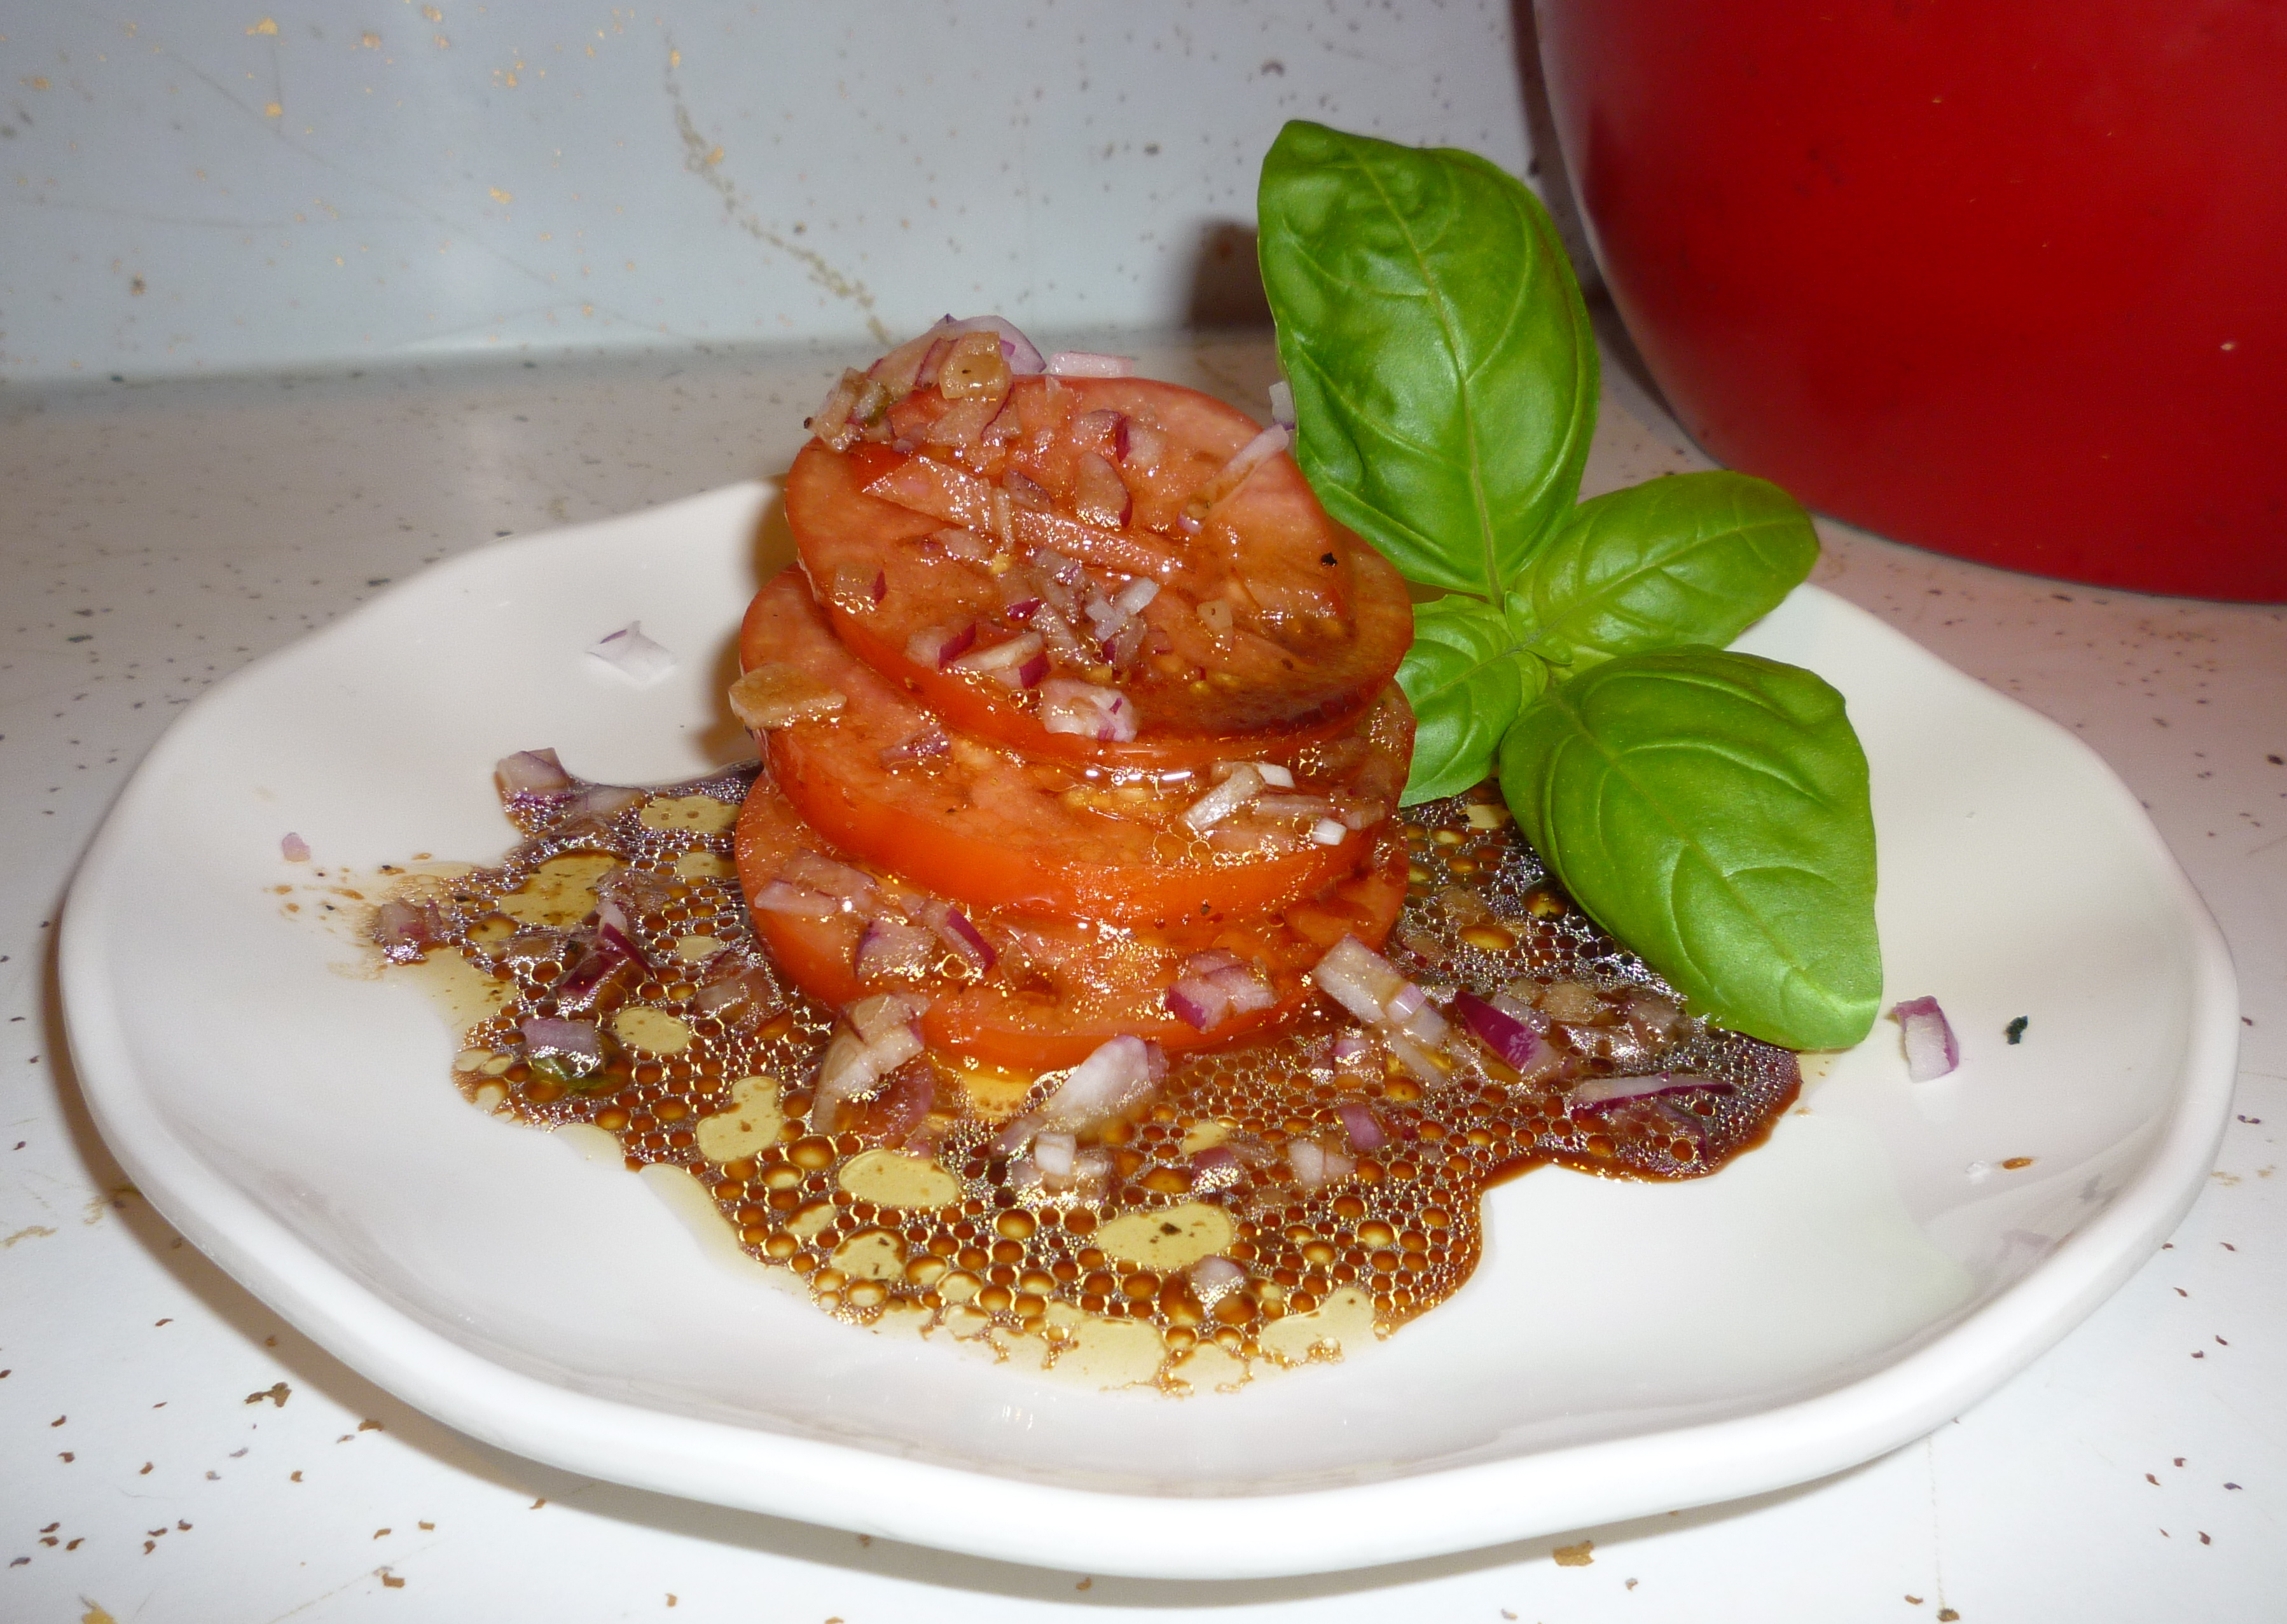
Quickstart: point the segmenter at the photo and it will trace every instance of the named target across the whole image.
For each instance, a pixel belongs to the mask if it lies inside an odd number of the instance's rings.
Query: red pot
[[[1617,306],[1683,425],[1719,460],[1782,483],[1810,506],[1884,534],[1968,558],[2075,580],[2211,597],[2287,602],[2287,6],[2275,0],[1538,0],[1542,61],[1565,155]]]

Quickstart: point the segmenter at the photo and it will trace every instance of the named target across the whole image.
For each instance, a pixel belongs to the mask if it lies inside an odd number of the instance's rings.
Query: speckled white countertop
[[[2275,1175],[2287,1073],[2287,610],[2154,599],[1999,573],[1830,528],[1818,579],[1967,670],[2077,730],[2139,793],[2215,911],[2236,956],[2247,1016],[2237,1114],[2210,1187],[2169,1246],[2059,1349],[1935,1437],[1838,1478],[1753,1500],[1367,1573],[1199,1587],[1027,1570],[889,1544],[581,1480],[488,1448],[414,1413],[310,1344],[185,1243],[131,1189],[88,1123],[59,1025],[51,941],[67,875],[113,793],[177,708],[218,676],[333,618],[392,579],[493,538],[633,509],[782,466],[836,357],[783,354],[387,371],[323,382],[182,382],[20,397],[0,408],[0,1617],[12,1620],[658,1617],[779,1620],[1152,1617],[1211,1608],[1222,1619],[1995,1620],[2278,1617],[2287,1563],[2287,1211]],[[1615,366],[1589,486],[1599,490],[1697,459]],[[1262,336],[1147,344],[1146,367],[1254,402],[1272,371]],[[1590,1563],[1553,1559],[1587,1539]]]

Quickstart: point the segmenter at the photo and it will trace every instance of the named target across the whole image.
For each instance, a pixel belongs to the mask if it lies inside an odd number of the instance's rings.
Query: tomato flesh
[[[993,967],[980,972],[949,951],[927,971],[860,979],[854,966],[867,918],[857,911],[818,918],[756,908],[756,931],[787,975],[809,995],[843,1008],[872,993],[911,989],[929,1000],[922,1031],[930,1046],[1003,1067],[1040,1069],[1074,1065],[1112,1037],[1133,1034],[1175,1052],[1218,1045],[1283,1024],[1313,996],[1306,972],[1343,933],[1379,947],[1394,924],[1406,891],[1406,847],[1394,824],[1384,824],[1343,875],[1293,908],[1250,918],[1152,931],[1028,917],[1009,910],[978,910],[969,921],[999,955]],[[1212,950],[1233,953],[1267,973],[1276,1001],[1270,1007],[1227,1016],[1202,1032],[1167,1008],[1167,992],[1191,956]],[[737,864],[748,896],[756,896],[803,850],[843,860],[764,779],[748,798],[736,835]],[[921,899],[902,876],[872,866],[884,909]]]
[[[1310,821],[1281,823],[1253,806],[1199,833],[1179,816],[1212,783],[1206,773],[1122,774],[1025,758],[954,730],[933,758],[898,763],[894,753],[941,731],[937,718],[842,645],[799,572],[787,571],[756,595],[741,631],[741,658],[748,670],[772,661],[793,666],[844,697],[839,713],[772,729],[767,749],[772,781],[806,822],[840,849],[900,873],[924,889],[982,908],[1157,929],[1222,921],[1290,906],[1354,870],[1373,840],[1369,830],[1394,808],[1410,755],[1413,718],[1393,684],[1347,732],[1324,741],[1246,753],[1289,768],[1298,794],[1320,796],[1357,824],[1331,846],[1311,840]]]
[[[1381,556],[1326,515],[1290,457],[1274,455],[1187,526],[1186,507],[1257,429],[1242,413],[1199,392],[1142,379],[1017,379],[1000,415],[1008,437],[959,449],[921,445],[912,455],[871,442],[839,453],[812,441],[786,481],[787,514],[804,566],[840,637],[867,665],[910,689],[952,725],[1039,758],[1142,768],[1193,768],[1260,752],[1267,736],[1298,744],[1337,734],[1389,684],[1413,635],[1405,583]],[[1045,729],[1034,697],[908,653],[916,634],[977,625],[987,638],[1021,632],[1029,617],[1011,606],[992,560],[954,557],[932,536],[948,527],[969,531],[1018,564],[1041,548],[1089,564],[1099,590],[1143,575],[1162,586],[1139,613],[1143,639],[1116,673],[1138,716],[1134,739],[1107,740]],[[899,402],[890,424],[919,435],[945,406],[930,390]],[[1121,524],[1088,504],[1109,469],[1130,508]]]

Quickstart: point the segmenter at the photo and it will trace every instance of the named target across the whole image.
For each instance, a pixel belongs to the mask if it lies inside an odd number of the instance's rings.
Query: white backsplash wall
[[[354,367],[389,359],[851,339],[913,331],[946,311],[997,310],[1049,332],[1258,317],[1251,238],[1258,161],[1284,119],[1299,114],[1406,142],[1464,145],[1522,174],[1531,156],[1511,15],[1505,0],[1260,0],[1254,4],[980,0],[964,5],[740,4],[677,0],[628,10],[528,0],[354,0],[288,7],[176,0],[134,8],[0,0],[0,384]]]

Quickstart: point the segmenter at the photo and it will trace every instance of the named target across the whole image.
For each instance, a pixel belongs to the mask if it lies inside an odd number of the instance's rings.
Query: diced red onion
[[[1058,351],[1051,354],[1046,363],[1046,372],[1052,376],[1096,378],[1123,378],[1134,375],[1134,358],[1097,352]]]
[[[1192,830],[1202,832],[1223,821],[1260,793],[1263,779],[1250,763],[1238,763],[1229,777],[1191,803],[1181,816],[1183,822]]]
[[[1924,997],[1900,1002],[1890,1013],[1901,1024],[1910,1080],[1919,1083],[1948,1075],[1958,1068],[1959,1061],[1959,1045],[1950,1023],[1935,997]]]
[[[1314,1188],[1355,1171],[1355,1162],[1348,1155],[1326,1148],[1310,1139],[1297,1139],[1288,1141],[1286,1147],[1287,1159],[1297,1183],[1307,1188]]]
[[[1075,1136],[1069,1132],[1042,1131],[1034,1138],[1032,1147],[1033,1159],[1041,1172],[1050,1178],[1062,1179],[1070,1177],[1078,1144]]]
[[[1006,674],[1014,679],[1014,685],[1027,690],[1036,687],[1046,678],[1050,668],[1049,658],[1044,650],[1036,654],[1019,666],[1007,669]]]
[[[1239,1182],[1244,1169],[1240,1159],[1230,1149],[1220,1146],[1201,1150],[1191,1157],[1191,1174],[1190,1183],[1193,1193],[1202,1194],[1232,1187]]]
[[[891,767],[931,760],[947,753],[950,749],[950,737],[933,722],[906,738],[878,751],[878,758],[883,765]]]
[[[1630,1100],[1700,1092],[1728,1093],[1736,1092],[1734,1084],[1697,1074],[1664,1071],[1647,1075],[1593,1077],[1574,1085],[1568,1097],[1568,1105],[1576,1109],[1597,1109]]]
[[[941,547],[952,556],[973,563],[983,563],[996,556],[997,548],[992,540],[963,527],[951,526],[935,532],[927,539]]]
[[[676,668],[677,658],[667,648],[642,634],[639,621],[631,621],[626,627],[607,635],[587,650],[590,656],[614,668],[640,688],[655,684]]]
[[[1122,464],[1147,471],[1155,468],[1165,452],[1167,441],[1164,432],[1159,429],[1125,417],[1118,431],[1117,450]]]
[[[1093,452],[1082,452],[1076,460],[1073,469],[1072,513],[1082,521],[1116,530],[1126,526],[1133,514],[1133,497],[1128,486],[1110,462]]]
[[[921,918],[946,945],[979,970],[990,970],[997,961],[998,952],[959,907],[933,897],[922,907]]]
[[[650,962],[639,947],[633,921],[625,908],[617,899],[606,898],[599,903],[597,912],[597,940],[599,943],[647,966]]]
[[[1211,1308],[1223,1298],[1241,1287],[1247,1277],[1246,1268],[1223,1256],[1210,1256],[1196,1262],[1189,1272],[1190,1284],[1204,1308]]]
[[[1375,1026],[1385,1021],[1385,999],[1399,991],[1406,983],[1389,963],[1351,935],[1346,935],[1329,950],[1310,973],[1310,977],[1319,989],[1363,1022]]]
[[[1548,1045],[1532,1028],[1476,994],[1466,990],[1456,994],[1451,1009],[1470,1033],[1508,1066],[1522,1072],[1534,1068],[1548,1051]]]
[[[441,923],[432,907],[420,906],[395,899],[382,903],[376,915],[373,937],[385,957],[393,962],[405,963],[419,960],[426,948],[438,945],[441,938]]]
[[[758,911],[785,914],[794,917],[820,918],[835,917],[843,911],[843,899],[774,879],[759,888],[751,899],[750,906]]]
[[[852,369],[845,369],[817,411],[805,423],[820,441],[835,450],[844,449],[856,436],[849,425],[849,420],[869,381],[865,374]]]
[[[1102,742],[1128,742],[1137,737],[1134,705],[1119,690],[1065,678],[1050,678],[1041,684],[1041,721],[1046,732],[1078,735]]]
[[[743,1005],[756,1002],[772,989],[767,974],[758,969],[747,969],[698,988],[692,999],[693,1009],[701,1014],[712,1014]]]
[[[870,1045],[895,1032],[909,1028],[928,1008],[926,1001],[910,993],[887,993],[870,996],[851,1005],[847,1013],[853,1029]]]
[[[1275,424],[1291,430],[1295,427],[1296,422],[1291,385],[1283,379],[1270,384],[1269,395],[1271,414]]]
[[[1027,1150],[1042,1128],[1039,1116],[1027,1115],[1011,1119],[991,1141],[990,1147],[994,1153],[1005,1155],[1017,1155]]]
[[[1028,632],[988,647],[973,649],[948,663],[953,668],[969,672],[988,673],[1009,667],[1018,667],[1044,651],[1042,636],[1035,632]]]
[[[1337,1068],[1357,1068],[1364,1065],[1373,1054],[1373,1045],[1364,1034],[1354,1031],[1344,1031],[1336,1036],[1332,1045],[1332,1058]]]
[[[934,1104],[935,1081],[929,1068],[912,1068],[899,1072],[873,1100],[864,1127],[868,1136],[888,1143],[902,1143],[922,1123]]]
[[[1333,818],[1321,818],[1312,824],[1310,837],[1314,843],[1330,847],[1340,845],[1350,832],[1339,820]]]
[[[875,890],[874,881],[864,871],[834,861],[809,850],[798,850],[788,857],[779,871],[781,876],[798,884],[834,896],[852,900],[867,896]]]
[[[1165,995],[1165,1006],[1178,1019],[1199,1031],[1210,1030],[1226,1017],[1231,1005],[1230,996],[1211,981],[1200,978],[1186,977],[1173,982]]]
[[[1286,427],[1274,424],[1253,438],[1199,489],[1186,507],[1186,514],[1196,518],[1236,491],[1258,466],[1287,449],[1292,438]]]
[[[948,335],[989,330],[999,335],[1001,352],[1013,375],[1028,375],[1044,373],[1047,363],[1040,351],[1025,335],[1012,324],[998,315],[985,315],[949,322],[945,330]]]
[[[1427,1003],[1426,993],[1416,984],[1408,982],[1384,1003],[1384,1019],[1386,1022],[1402,1026]]]
[[[558,793],[571,789],[574,781],[563,767],[553,747],[538,750],[520,752],[498,761],[495,769],[496,781],[502,792],[507,795],[532,794],[540,795]]]
[[[533,1058],[572,1061],[574,1071],[585,1071],[601,1064],[604,1059],[600,1032],[593,1023],[550,1017],[528,1020],[519,1029],[526,1054]]]
[[[1370,1108],[1360,1102],[1346,1102],[1339,1107],[1338,1110],[1352,1148],[1362,1154],[1373,1152],[1387,1143],[1388,1136]]]
[[[1114,607],[1128,616],[1137,615],[1154,600],[1161,589],[1159,581],[1147,576],[1140,576],[1128,583],[1112,600]],[[1290,774],[1286,782],[1291,787],[1292,780]]]
[[[919,974],[930,966],[937,951],[933,933],[885,915],[868,922],[853,950],[852,969],[860,981],[871,981],[883,976]]]
[[[1049,1127],[1076,1131],[1108,1119],[1148,1098],[1166,1064],[1156,1045],[1125,1034],[1108,1040],[1070,1071],[1041,1108]]]
[[[908,658],[920,665],[945,667],[970,649],[977,639],[978,625],[973,620],[958,629],[930,626],[914,633],[909,638],[906,651]]]
[[[1448,1078],[1448,1064],[1436,1047],[1403,1031],[1389,1031],[1384,1035],[1390,1052],[1415,1079],[1430,1087],[1441,1086]]]
[[[309,844],[297,833],[289,832],[281,838],[280,844],[281,855],[286,862],[298,863],[308,861],[312,855]]]

